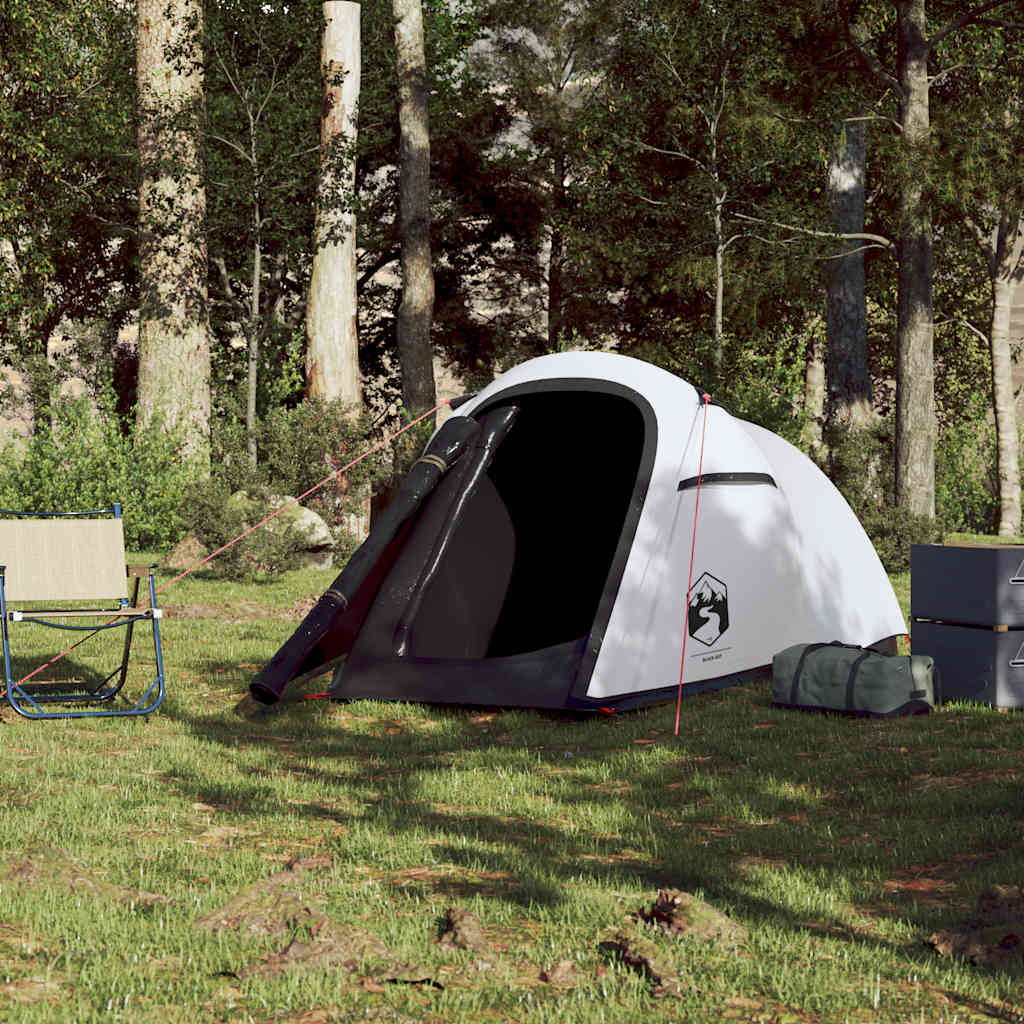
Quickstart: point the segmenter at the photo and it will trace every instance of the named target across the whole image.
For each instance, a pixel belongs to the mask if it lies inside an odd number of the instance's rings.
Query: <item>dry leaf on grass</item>
[[[490,949],[479,920],[471,911],[455,908],[447,908],[438,944],[443,947],[463,949],[467,948],[479,952],[485,952]]]
[[[640,912],[637,916],[648,923],[655,925],[667,934],[682,938],[691,938],[728,945],[739,945],[747,940],[747,932],[743,927],[710,905],[688,893],[675,889],[661,889],[649,910]]]
[[[540,972],[540,980],[554,987],[562,987],[566,988],[575,986],[578,981],[579,971],[577,965],[572,960],[563,960]]]
[[[602,951],[618,959],[628,966],[644,975],[653,984],[653,994],[658,997],[671,996],[679,996],[682,991],[682,982],[665,956],[654,943],[628,929],[619,929],[605,936],[598,946]]]

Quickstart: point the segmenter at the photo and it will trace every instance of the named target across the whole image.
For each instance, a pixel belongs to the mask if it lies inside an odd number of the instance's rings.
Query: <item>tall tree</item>
[[[510,240],[519,255],[523,288],[518,304],[533,320],[534,349],[553,352],[579,334],[587,335],[586,324],[595,296],[588,294],[583,265],[572,222],[581,187],[587,126],[597,100],[614,42],[613,6],[603,0],[588,1],[540,0],[526,4],[503,0],[488,0],[480,6],[486,36],[475,52],[475,64],[494,82],[508,115],[508,127],[497,143],[510,163],[510,172],[522,192],[520,227]]]
[[[0,359],[30,373],[33,405],[42,409],[49,400],[50,375],[46,360],[47,343],[65,322],[94,318],[119,328],[135,309],[135,136],[132,112],[134,88],[134,14],[116,0],[70,5],[58,0],[8,0],[0,5],[0,137],[4,140],[0,150]]]
[[[323,5],[324,28],[321,64],[324,86],[321,126],[321,166],[317,197],[317,212],[312,274],[306,316],[307,348],[305,359],[308,395],[327,401],[339,400],[356,408],[362,403],[358,356],[356,289],[356,228],[354,208],[355,159],[361,67],[360,26],[360,4],[338,0],[328,0]]]
[[[631,318],[642,314],[647,323],[637,329],[651,341],[669,328],[679,339],[665,338],[670,348],[699,349],[699,359],[688,356],[683,364],[708,385],[725,383],[733,336],[748,335],[762,315],[778,330],[799,306],[799,320],[806,321],[804,288],[795,288],[785,249],[777,248],[764,260],[755,235],[766,233],[748,219],[771,200],[775,217],[794,202],[806,208],[806,160],[794,140],[787,109],[779,99],[785,68],[775,26],[760,4],[744,2],[723,7],[700,0],[674,0],[670,4],[630,0],[615,22],[615,51],[602,97],[603,116],[586,141],[594,157],[587,183],[592,195],[603,199],[600,218],[594,205],[592,233],[604,238],[606,252],[593,254],[610,262],[622,253],[621,272],[629,287],[618,306]],[[773,290],[781,301],[767,314]]]
[[[1024,212],[1019,209],[1012,211],[994,209],[984,221],[979,217],[971,219],[970,225],[977,238],[988,272],[991,288],[991,313],[988,331],[992,373],[992,403],[995,421],[1000,508],[998,531],[1001,536],[1013,537],[1021,532],[1021,485],[1019,455],[1019,433],[1013,389],[1010,329],[1011,307],[1014,290],[1024,277]]]
[[[827,309],[827,404],[826,417],[831,427],[860,428],[873,423],[871,380],[868,366],[864,247],[862,241],[850,236],[863,235],[865,226],[866,124],[864,119],[856,117],[844,120],[829,162],[827,176],[827,195],[834,229],[840,240],[841,251],[828,261],[826,271]]]
[[[1024,142],[1024,117],[1019,88],[1024,72],[1024,32],[983,26],[956,40],[954,68],[933,87],[940,116],[939,130],[941,159],[948,162],[943,187],[937,191],[943,215],[965,224],[976,241],[988,281],[987,339],[991,366],[991,401],[995,424],[999,510],[998,531],[1003,536],[1017,536],[1021,526],[1021,489],[1019,465],[1019,433],[1013,392],[1010,311],[1013,292],[1024,275],[1024,184],[1020,176],[1019,155]]]
[[[883,19],[874,33],[865,20],[854,18],[849,3],[840,0],[840,15],[849,40],[865,68],[886,93],[895,97],[898,105],[894,121],[899,131],[900,177],[898,248],[898,296],[896,394],[896,503],[914,514],[932,516],[935,512],[935,447],[937,428],[934,403],[934,324],[932,298],[933,262],[933,226],[928,184],[932,177],[931,87],[937,76],[929,73],[929,59],[935,63],[936,50],[945,40],[980,22],[991,23],[992,13],[1016,0],[989,0],[964,11],[961,5],[945,5],[946,22],[930,34],[926,0],[900,0],[896,5],[894,66],[886,67],[885,57],[893,54],[883,41],[888,25]]]
[[[302,390],[299,332],[305,300],[314,213],[308,198],[316,188],[318,146],[309,129],[316,116],[320,72],[317,49],[309,43],[321,30],[321,13],[317,8],[256,0],[208,0],[205,12],[206,47],[207,233],[211,267],[210,302],[212,349],[215,399],[223,387],[238,379],[244,380],[242,401],[250,462],[255,465],[257,416],[270,404],[292,399]],[[231,344],[240,334],[246,345],[242,354]],[[296,364],[285,373],[282,364]]]
[[[139,113],[138,142],[141,177],[139,195],[140,279],[139,366],[137,420],[141,429],[158,419],[164,427],[181,430],[187,452],[208,465],[210,416],[210,351],[208,330],[207,251],[205,232],[206,201],[202,154],[203,89],[202,10],[200,0],[137,0],[137,78]]]
[[[401,248],[402,294],[396,329],[397,344],[401,369],[403,403],[408,414],[415,416],[431,408],[436,400],[430,332],[434,301],[434,279],[431,255],[430,226],[430,141],[427,74],[425,61],[422,0],[393,0],[393,8],[398,89],[400,202],[399,215]]]

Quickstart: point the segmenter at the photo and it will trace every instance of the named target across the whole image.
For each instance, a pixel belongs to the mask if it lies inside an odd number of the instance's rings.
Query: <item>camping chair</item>
[[[112,508],[78,513],[25,513],[0,510],[0,608],[7,701],[18,714],[30,718],[61,718],[146,715],[157,708],[164,698],[165,689],[159,626],[161,611],[157,608],[153,566],[126,566],[121,508],[117,503]],[[15,623],[26,622],[52,628],[92,633],[119,627],[126,628],[121,663],[100,680],[38,681],[33,674],[16,680],[12,668],[10,634]],[[125,685],[134,626],[143,619],[152,622],[157,675],[136,703],[118,709],[110,705]],[[148,575],[149,606],[139,607],[140,582]],[[86,710],[50,710],[52,705],[87,706]],[[63,620],[90,618],[103,621],[77,625]],[[128,578],[135,580],[130,601],[128,595]],[[105,601],[108,607],[94,606]]]

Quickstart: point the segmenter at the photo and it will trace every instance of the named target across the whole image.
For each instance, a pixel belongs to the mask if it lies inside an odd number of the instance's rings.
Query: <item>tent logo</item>
[[[687,626],[689,635],[706,646],[713,646],[727,629],[729,624],[727,590],[726,584],[706,571],[696,582],[690,591],[687,614]]]
[[[1018,568],[1015,574],[1011,577],[1010,582],[1011,584],[1016,585],[1024,584],[1024,562],[1022,562]]]

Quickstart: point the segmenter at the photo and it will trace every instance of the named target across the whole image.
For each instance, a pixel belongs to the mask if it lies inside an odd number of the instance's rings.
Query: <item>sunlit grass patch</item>
[[[669,706],[597,718],[523,711],[448,708],[366,701],[343,705],[315,701],[251,719],[232,713],[250,678],[291,631],[302,603],[321,590],[331,574],[304,572],[259,585],[190,576],[165,594],[168,703],[148,720],[29,723],[3,714],[0,899],[0,1019],[35,1021],[550,1021],[919,1021],[1015,1020],[1022,1004],[1022,976],[940,959],[921,940],[971,908],[987,884],[1024,878],[1021,717],[959,703],[922,718],[877,722],[772,709],[766,681],[684,700],[678,738]],[[747,928],[748,940],[736,950],[660,934],[635,918],[663,886],[693,892]],[[679,992],[659,994],[649,978],[602,949],[602,936],[621,927],[638,929],[681,981]],[[466,909],[480,921],[484,951],[439,945],[440,925],[449,906]],[[270,892],[260,925],[204,929],[202,922],[237,907],[240,894]],[[344,960],[348,940],[371,936],[376,955],[360,954]],[[140,644],[132,678],[144,679],[151,654]]]

